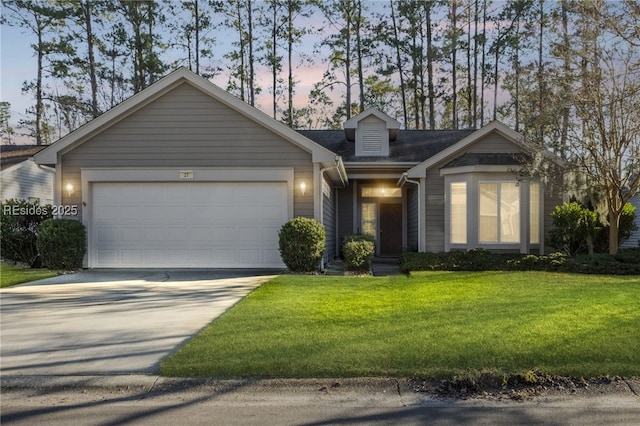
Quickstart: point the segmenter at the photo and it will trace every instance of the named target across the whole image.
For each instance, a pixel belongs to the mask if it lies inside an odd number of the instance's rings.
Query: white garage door
[[[262,267],[283,267],[278,248],[278,230],[288,220],[287,195],[287,183],[273,182],[178,182],[173,183],[119,182],[117,183],[93,183],[93,196],[90,253],[90,267],[194,267],[213,268]]]

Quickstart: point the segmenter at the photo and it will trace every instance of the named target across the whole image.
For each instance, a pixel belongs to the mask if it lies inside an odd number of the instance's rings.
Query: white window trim
[[[508,180],[494,179],[488,180],[484,179],[482,180],[478,180],[476,189],[478,194],[477,211],[476,218],[477,224],[476,229],[478,244],[480,246],[497,246],[501,247],[510,246],[517,246],[519,247],[523,239],[522,237],[523,211],[523,203],[521,190],[518,193],[518,216],[519,224],[518,241],[514,242],[506,242],[502,241],[501,219],[502,211],[500,204],[501,194],[501,188],[502,184],[515,184],[517,188],[522,184],[515,180]],[[480,184],[496,184],[497,186],[498,207],[497,212],[497,225],[498,241],[484,241],[480,240]],[[529,208],[529,204],[527,203],[526,207]]]
[[[523,197],[530,196],[521,192],[525,189],[522,185],[529,185],[530,181],[526,179],[519,183],[522,188],[520,194],[520,242],[516,243],[508,242],[479,242],[479,183],[487,183],[518,182],[506,173],[495,176],[482,176],[482,174],[468,173],[461,174],[442,174],[445,180],[444,225],[444,248],[446,252],[453,250],[466,250],[476,247],[499,250],[518,250],[522,253],[528,253],[531,249],[537,248],[541,253],[544,249],[544,240],[545,224],[544,215],[545,187],[541,181],[532,181],[540,185],[539,202],[539,243],[531,243],[529,238],[524,239],[523,235],[528,235],[530,226],[529,215],[530,204],[528,200],[523,201]],[[451,243],[451,236],[450,232],[451,226],[451,192],[450,183],[466,182],[467,186],[467,244]],[[523,213],[526,207],[527,213]]]

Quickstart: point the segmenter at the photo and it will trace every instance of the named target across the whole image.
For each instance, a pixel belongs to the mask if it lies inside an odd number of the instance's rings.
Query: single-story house
[[[54,169],[49,167],[36,164],[33,160],[33,156],[46,147],[37,145],[1,145],[0,150],[0,201],[12,199],[20,199],[32,202],[38,201],[40,205],[53,204],[53,197]]]
[[[283,267],[278,248],[278,230],[288,220],[296,216],[312,217],[324,224],[327,232],[326,260],[336,257],[343,237],[357,232],[375,236],[378,256],[397,255],[403,250],[442,251],[479,247],[518,252],[545,252],[544,235],[550,226],[549,212],[563,199],[522,172],[522,158],[530,149],[521,136],[497,120],[478,130],[414,131],[400,129],[398,121],[372,108],[344,122],[344,130],[294,131],[186,69],[181,68],[36,154],[35,163],[56,167],[54,203],[75,206],[88,234],[87,267]]]

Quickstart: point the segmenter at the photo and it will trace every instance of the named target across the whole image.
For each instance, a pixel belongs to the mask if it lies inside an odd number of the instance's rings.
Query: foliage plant
[[[371,264],[375,251],[375,244],[373,239],[367,236],[360,234],[345,236],[341,250],[344,264],[347,271],[358,272],[367,272],[370,270]]]
[[[279,248],[282,260],[291,272],[301,273],[316,272],[322,259],[325,248],[326,236],[324,227],[318,220],[301,217],[297,217],[289,221],[283,225],[279,232]]]
[[[597,212],[577,202],[573,201],[556,207],[552,213],[554,227],[550,230],[547,242],[550,246],[571,256],[582,254],[604,253],[608,252],[609,246],[610,225],[603,225]],[[635,220],[635,208],[631,203],[626,203],[620,216],[618,239],[618,244],[629,238],[636,229]]]
[[[39,227],[43,221],[52,217],[51,210],[48,206],[40,206],[39,202],[29,202],[25,200],[20,200],[10,199],[1,205],[0,214],[0,245],[3,258],[17,262],[23,263],[31,267],[37,267],[41,264],[39,254],[36,245],[36,239]]]
[[[48,219],[41,224],[36,243],[41,256],[43,265],[50,269],[69,270],[73,270],[82,267],[83,258],[86,251],[86,232],[83,224],[76,220],[70,219]]]

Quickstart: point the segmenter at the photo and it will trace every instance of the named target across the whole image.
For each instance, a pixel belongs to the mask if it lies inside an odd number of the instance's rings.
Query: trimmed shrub
[[[282,260],[291,272],[313,272],[317,271],[325,249],[326,233],[323,225],[316,220],[302,217],[298,217],[287,222],[279,231],[279,248]]]
[[[566,254],[558,252],[547,255],[492,253],[481,249],[443,253],[404,253],[400,259],[401,269],[405,274],[414,271],[546,271],[593,274],[620,275],[640,275],[640,248],[635,249],[623,249],[616,255],[603,254],[589,255],[580,255],[570,258]]]
[[[48,206],[40,206],[38,201],[31,203],[25,200],[17,200],[11,199],[2,204],[0,214],[0,248],[3,258],[17,262],[23,263],[33,267],[37,267],[41,266],[40,257],[36,245],[36,239],[39,227],[43,221],[52,217],[51,210]]]
[[[344,264],[347,271],[358,272],[368,272],[371,266],[371,262],[375,252],[375,244],[373,238],[360,234],[356,234],[345,237],[341,250]]]
[[[51,269],[68,270],[74,270],[82,267],[82,262],[86,249],[86,235],[84,226],[80,221],[69,219],[48,219],[41,224],[38,234],[36,244],[42,260],[43,265]]]

